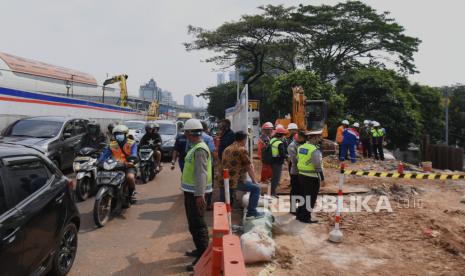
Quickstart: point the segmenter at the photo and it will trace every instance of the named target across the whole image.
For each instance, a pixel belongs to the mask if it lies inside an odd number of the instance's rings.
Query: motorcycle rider
[[[86,147],[95,148],[93,149],[98,149],[101,147],[102,143],[106,143],[106,139],[105,135],[101,132],[99,123],[94,122],[89,122],[87,125],[87,131],[86,133],[83,137],[80,144],[80,149]]]
[[[113,127],[113,132],[114,140],[112,140],[109,146],[105,148],[97,161],[102,162],[113,156],[117,161],[127,164],[128,168],[126,173],[126,177],[128,188],[129,194],[131,197],[131,203],[135,203],[135,179],[137,171],[133,164],[127,161],[127,157],[132,156],[137,156],[138,152],[137,145],[134,140],[130,139],[128,135],[129,130],[127,126],[121,124]]]
[[[161,160],[161,155],[160,146],[162,143],[162,139],[159,133],[158,134],[159,129],[159,125],[156,123],[150,122],[146,124],[145,128],[146,132],[142,138],[140,142],[140,147],[145,146],[149,146],[153,149],[155,154],[154,155],[156,159],[156,171],[160,171],[162,167]]]
[[[108,124],[107,128],[108,130],[106,134],[106,139],[108,144],[110,143],[112,143],[110,142],[114,140],[113,132],[113,128],[114,130],[115,124],[113,123],[109,123],[111,124]]]

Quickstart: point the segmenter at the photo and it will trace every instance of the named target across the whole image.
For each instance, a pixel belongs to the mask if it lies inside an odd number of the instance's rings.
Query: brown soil
[[[465,275],[465,204],[460,203],[460,199],[465,193],[465,181],[417,180],[347,176],[344,184],[345,189],[362,188],[370,191],[364,195],[372,195],[368,204],[372,209],[376,208],[380,196],[387,196],[393,211],[343,213],[341,227],[344,236],[342,243],[335,244],[328,241],[328,234],[334,226],[334,212],[328,213],[320,212],[316,214],[319,224],[305,225],[295,220],[293,216],[287,213],[275,213],[276,223],[274,230],[274,237],[279,249],[272,264],[259,264],[248,267],[249,275],[256,275],[262,271],[263,275]],[[355,164],[350,164],[348,169],[384,171],[396,171],[396,161],[377,162],[370,160],[363,160]],[[337,169],[338,163],[334,157],[325,157],[327,186],[321,189],[336,190],[339,174]],[[283,168],[283,177],[279,192],[288,193],[289,179],[287,168]],[[419,171],[416,166],[406,166],[406,170]],[[350,204],[346,195],[344,199],[345,204]],[[257,160],[256,169],[259,173],[260,166]]]

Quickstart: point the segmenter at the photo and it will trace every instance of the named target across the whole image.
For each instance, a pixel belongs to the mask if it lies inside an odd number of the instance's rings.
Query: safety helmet
[[[113,134],[118,133],[122,133],[127,134],[129,131],[128,127],[124,125],[120,124],[121,125],[118,125],[114,127],[112,132]]]
[[[284,128],[285,127],[281,124],[276,124],[275,126],[275,130],[276,129],[280,127]]]
[[[349,121],[347,120],[343,120],[342,123],[344,125],[349,125]]]
[[[146,124],[145,127],[146,132],[149,132],[154,129],[158,129],[159,127],[159,125],[158,124],[153,122],[150,122]]]
[[[361,125],[357,122],[356,121],[353,125],[354,127],[359,128],[360,126]]]
[[[321,130],[313,130],[307,131],[304,133],[308,136],[310,136],[321,135],[323,131],[324,130],[319,129]]]
[[[203,130],[203,127],[200,121],[201,120],[195,119],[191,119],[187,120],[184,126],[184,130],[187,131]]]
[[[96,134],[100,132],[100,125],[97,123],[92,121],[87,124],[87,132],[90,133]]]
[[[282,134],[287,134],[287,130],[281,125],[278,125],[275,130],[277,132],[275,133]]]
[[[298,130],[298,126],[294,123],[291,123],[289,124],[287,129],[290,130]]]
[[[364,125],[367,125],[371,122],[368,120],[364,120],[363,124],[364,122]]]
[[[379,127],[380,125],[380,123],[376,121],[374,121],[372,122],[374,127]]]
[[[262,129],[262,130],[267,129],[273,129],[273,124],[271,122],[267,122],[263,124]]]

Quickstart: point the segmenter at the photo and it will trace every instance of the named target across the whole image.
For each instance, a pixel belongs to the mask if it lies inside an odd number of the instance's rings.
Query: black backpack
[[[265,147],[263,149],[261,155],[261,159],[263,164],[270,165],[274,163],[275,159],[272,155],[272,143],[267,143]],[[279,141],[280,140],[276,140],[272,142],[274,143]]]

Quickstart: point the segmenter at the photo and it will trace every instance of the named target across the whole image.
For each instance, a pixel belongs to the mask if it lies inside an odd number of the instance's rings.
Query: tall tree
[[[410,91],[407,79],[398,75],[393,70],[385,70],[374,68],[367,68],[351,72],[343,76],[337,83],[337,91],[347,96],[347,111],[352,117],[360,122],[366,119],[370,119],[378,121],[387,131],[387,138],[393,147],[405,148],[409,142],[419,142],[421,138],[419,134],[421,133],[421,118],[420,111],[415,108],[416,100]]]
[[[244,77],[245,83],[253,83],[270,70],[277,69],[287,71],[295,70],[295,57],[296,47],[293,41],[283,36],[279,31],[284,21],[289,15],[289,9],[279,6],[262,9],[264,14],[256,15],[244,15],[238,21],[232,22],[226,22],[214,30],[208,30],[198,27],[188,26],[188,33],[194,36],[194,41],[184,44],[187,51],[200,50],[210,50],[218,54],[205,61],[215,63],[220,66],[228,67],[233,66],[242,69]]]
[[[449,119],[450,117],[449,126],[449,144],[457,144],[462,147],[465,147],[465,85],[458,85],[450,88],[451,93],[449,107]]]
[[[225,117],[225,110],[230,107],[234,106],[236,102],[236,83],[232,82],[228,82],[220,85],[207,88],[207,90],[196,96],[206,98],[209,102],[207,108],[208,113],[216,117],[221,119]]]
[[[286,25],[286,32],[290,33],[299,46],[299,61],[311,70],[319,74],[321,79],[325,81],[334,79],[350,69],[359,68],[367,65],[383,68],[387,65],[396,65],[402,72],[413,73],[417,72],[414,63],[413,55],[418,50],[418,46],[421,41],[417,38],[407,36],[403,27],[390,18],[388,12],[379,13],[368,5],[358,1],[347,1],[333,6],[325,5],[318,6],[312,5],[301,5],[291,13],[291,19]]]

